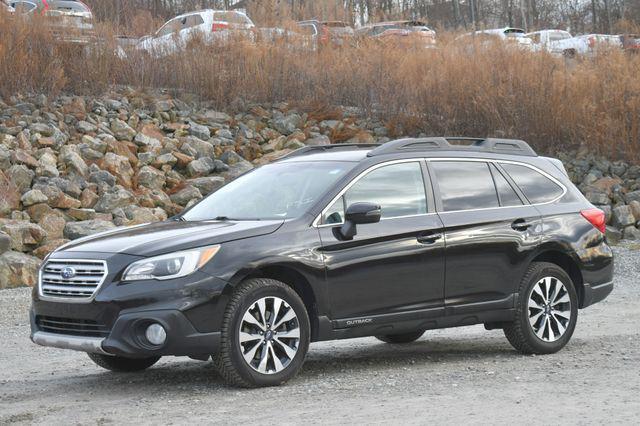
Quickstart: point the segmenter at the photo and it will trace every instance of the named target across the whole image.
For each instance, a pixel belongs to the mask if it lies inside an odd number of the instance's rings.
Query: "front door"
[[[324,260],[326,266],[328,295],[333,319],[363,318],[367,321],[374,315],[396,315],[396,319],[402,320],[404,314],[443,306],[444,266],[444,240],[442,236],[442,224],[434,209],[430,186],[425,184],[426,170],[422,161],[412,160],[376,166],[351,184],[346,191],[323,213],[319,227]],[[338,232],[343,221],[345,208],[355,202],[369,202],[381,205],[382,217],[380,223],[357,225],[357,235],[350,241],[343,240]],[[384,322],[385,318],[377,318],[376,323]]]

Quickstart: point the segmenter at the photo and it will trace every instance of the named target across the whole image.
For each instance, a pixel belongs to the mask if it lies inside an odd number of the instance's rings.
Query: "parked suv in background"
[[[387,343],[411,343],[429,329],[482,324],[488,329],[502,329],[510,343],[522,353],[547,354],[560,350],[572,337],[579,310],[603,299],[613,290],[613,257],[604,235],[604,213],[590,204],[572,184],[559,160],[538,156],[525,142],[513,140],[424,138],[395,140],[382,145],[337,145],[305,147],[234,180],[178,216],[164,222],[114,230],[70,242],[49,255],[43,263],[30,314],[33,341],[41,345],[85,351],[100,366],[117,371],[142,371],[168,354],[206,360],[211,356],[225,381],[238,386],[275,386],[293,377],[302,365],[310,342],[372,335]]]
[[[96,40],[93,15],[89,7],[81,1],[75,0],[19,0],[8,2],[14,8],[16,14],[40,14],[46,17],[46,23],[53,33],[56,40],[69,43],[85,44],[93,42]]]
[[[212,40],[226,36],[234,32],[247,32],[256,26],[245,13],[238,11],[214,10],[202,10],[179,15],[169,20],[152,36],[143,37],[138,43],[137,48],[160,56],[178,51],[184,48],[189,41],[196,37],[202,37],[206,40]]]

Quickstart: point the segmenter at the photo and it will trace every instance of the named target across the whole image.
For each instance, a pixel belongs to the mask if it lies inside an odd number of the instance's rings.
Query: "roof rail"
[[[427,138],[408,138],[391,141],[379,146],[368,153],[367,156],[371,157],[380,155],[406,152],[443,151],[456,151],[487,152],[499,154],[504,154],[528,156],[537,156],[537,153],[525,142],[520,140],[488,138],[446,137],[429,137]],[[460,145],[462,144],[449,143],[455,141],[467,141],[472,143]]]
[[[331,150],[331,151],[343,149],[348,150],[352,150],[355,148],[365,149],[369,149],[376,148],[382,146],[379,144],[348,144],[344,143],[342,144],[338,143],[336,144],[327,145],[307,146],[303,147],[295,150],[277,159],[276,161],[282,160],[314,153],[315,152],[322,152]]]

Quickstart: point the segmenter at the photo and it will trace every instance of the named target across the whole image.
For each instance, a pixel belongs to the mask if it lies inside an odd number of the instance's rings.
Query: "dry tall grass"
[[[369,43],[310,51],[290,40],[253,42],[238,40],[215,46],[196,43],[180,54],[160,59],[141,54],[132,54],[124,61],[116,56],[113,42],[84,52],[53,43],[41,26],[26,22],[0,22],[0,95],[6,99],[15,93],[30,92],[56,93],[63,91],[78,93],[97,93],[116,83],[140,88],[163,87],[195,93],[224,109],[235,97],[259,102],[292,101],[300,105],[348,105],[362,108],[364,113],[381,117],[397,135],[423,132],[431,135],[498,136],[524,138],[545,152],[585,144],[593,150],[614,157],[640,157],[640,55],[631,56],[618,52],[610,52],[593,59],[570,61],[544,54],[534,54],[497,46],[474,49],[446,41],[437,49],[398,48]]]

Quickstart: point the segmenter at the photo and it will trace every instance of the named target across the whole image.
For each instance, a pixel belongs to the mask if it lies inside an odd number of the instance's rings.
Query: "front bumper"
[[[80,301],[69,301],[61,298],[41,296],[38,285],[33,292],[33,301],[30,315],[32,340],[40,345],[134,358],[168,355],[202,357],[216,353],[220,339],[220,331],[224,310],[228,300],[229,286],[227,282],[200,271],[179,279],[162,281],[141,281],[133,283],[124,283],[118,280],[122,270],[130,263],[138,258],[126,255],[113,255],[90,253],[61,253],[56,258],[104,259],[108,265],[108,273],[103,284],[98,289],[93,298]],[[144,336],[146,328],[152,323],[162,324],[167,334],[166,342],[159,346],[151,345]]]
[[[115,355],[130,358],[143,358],[155,356],[184,356],[205,357],[217,352],[220,340],[220,332],[198,332],[193,325],[182,312],[175,310],[166,310],[131,312],[119,316],[107,337],[99,337],[52,333],[44,330],[36,323],[36,314],[32,308],[31,316],[32,341],[38,345],[109,355]],[[145,337],[145,328],[154,323],[160,324],[165,329],[167,336],[165,343],[158,346],[149,343]]]

